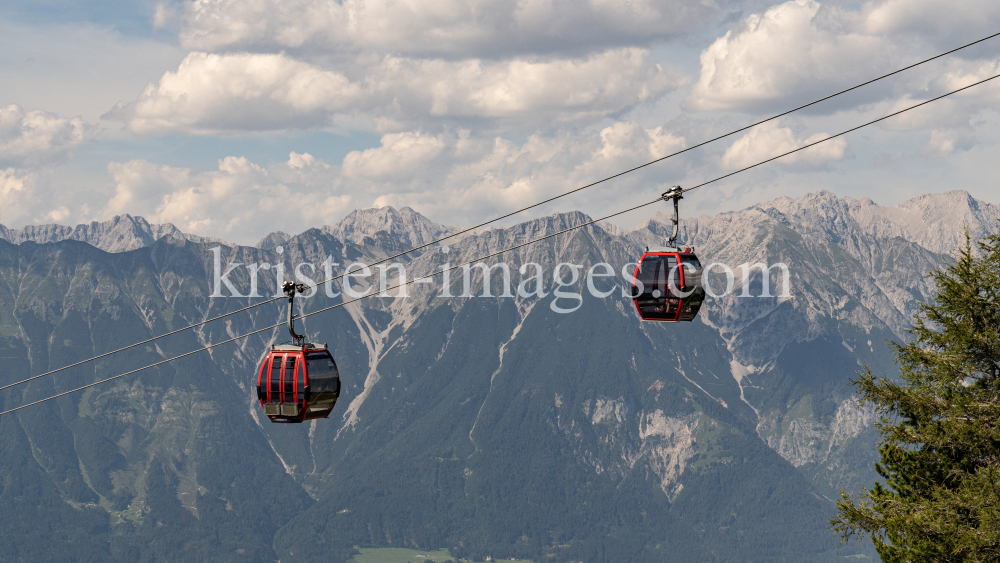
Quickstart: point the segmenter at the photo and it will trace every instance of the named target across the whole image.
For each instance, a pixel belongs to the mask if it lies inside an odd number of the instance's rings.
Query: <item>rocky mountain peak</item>
[[[219,239],[184,233],[172,224],[151,224],[146,219],[125,214],[116,216],[107,221],[101,222],[94,221],[72,227],[53,224],[43,225],[29,225],[19,229],[10,229],[0,224],[0,238],[14,244],[29,242],[40,244],[58,242],[64,240],[79,240],[106,251],[115,253],[133,250],[145,247],[165,236],[190,240],[196,242],[224,242]]]
[[[964,190],[955,190],[944,193],[926,194],[906,201],[896,206],[880,206],[868,198],[858,200],[847,198],[838,199],[829,192],[810,194],[797,199],[783,198],[755,206],[763,210],[772,209],[778,211],[789,220],[799,226],[809,225],[826,231],[836,238],[848,237],[857,231],[880,238],[902,237],[934,252],[948,253],[961,243],[962,233],[955,225],[967,225],[974,239],[997,232],[997,218],[1000,214],[1000,206],[977,200]]]
[[[943,193],[922,195],[907,201],[893,208],[894,212],[879,211],[882,218],[905,230],[909,238],[929,249],[939,252],[949,252],[962,243],[962,229],[954,227],[966,226],[974,240],[998,232],[998,224],[997,220],[1000,215],[1000,206],[975,199],[966,190],[954,190]]]
[[[264,237],[257,243],[256,247],[262,249],[270,249],[282,244],[292,236],[281,231],[277,231],[271,233]]]
[[[336,238],[360,244],[366,238],[378,241],[381,232],[402,244],[412,246],[424,244],[454,231],[454,228],[435,223],[411,208],[405,207],[398,210],[390,206],[385,207],[354,210],[334,226],[324,226],[323,232]]]
[[[959,190],[919,196],[894,206],[881,206],[868,197],[859,200],[848,197],[839,198],[831,192],[825,190],[795,198],[783,197],[755,205],[741,211],[681,220],[681,239],[692,244],[700,244],[718,234],[720,229],[732,230],[739,224],[747,225],[769,220],[784,224],[803,234],[808,234],[835,244],[864,235],[882,239],[900,237],[936,253],[948,253],[962,243],[962,230],[954,226],[967,225],[974,240],[998,232],[1000,212],[1000,206],[975,199],[967,191]],[[658,211],[652,218],[632,229],[632,233],[647,231],[656,236],[663,236],[670,231],[671,216]]]

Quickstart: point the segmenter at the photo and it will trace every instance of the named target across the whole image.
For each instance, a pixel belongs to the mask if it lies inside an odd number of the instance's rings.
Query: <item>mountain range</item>
[[[849,382],[863,364],[887,376],[897,373],[887,342],[903,338],[919,302],[934,298],[928,271],[945,266],[967,230],[974,239],[997,232],[1000,207],[956,191],[922,196],[894,207],[820,193],[763,203],[744,210],[682,221],[680,240],[695,247],[703,263],[726,265],[734,272],[732,293],[708,300],[694,323],[642,323],[621,290],[622,276],[597,281],[607,298],[592,297],[584,272],[562,289],[580,294],[579,307],[567,315],[556,312],[553,278],[557,264],[610,264],[616,274],[670,232],[670,219],[658,213],[632,230],[598,223],[501,255],[516,285],[525,280],[519,266],[537,262],[542,268],[548,294],[504,297],[499,275],[469,274],[473,297],[441,297],[442,282],[412,284],[404,297],[374,296],[302,319],[310,338],[328,343],[340,368],[344,392],[331,418],[304,425],[271,425],[259,410],[252,376],[269,345],[288,339],[278,328],[0,417],[0,501],[9,521],[0,534],[0,550],[21,561],[274,561],[350,561],[358,547],[448,548],[456,559],[512,558],[559,562],[840,561],[844,556],[876,557],[863,542],[839,547],[827,525],[838,489],[857,490],[874,482],[876,412],[854,400]],[[457,231],[405,207],[356,210],[337,224],[293,235],[272,232],[255,247],[234,245],[126,215],[90,225],[0,228],[0,345],[6,366],[0,379],[4,385],[268,299],[277,293],[276,263],[291,277],[297,264],[313,263],[319,281],[323,263],[369,263]],[[279,301],[3,391],[0,402],[7,409],[281,322],[285,306]],[[475,232],[400,258],[410,279],[591,220],[573,211]],[[787,264],[789,292],[783,297],[776,268],[765,298],[762,271],[745,266]],[[216,256],[241,295],[213,298]],[[304,315],[344,301],[323,288],[299,304]],[[256,272],[259,298],[251,297],[250,263],[272,266]],[[728,283],[720,265],[706,279],[717,289]],[[451,275],[452,295],[462,295],[463,275]],[[745,278],[751,297],[739,296]]]

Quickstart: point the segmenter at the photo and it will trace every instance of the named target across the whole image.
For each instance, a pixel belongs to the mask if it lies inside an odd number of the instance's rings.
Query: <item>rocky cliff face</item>
[[[561,561],[834,561],[858,551],[838,550],[826,527],[836,489],[870,485],[875,454],[872,411],[854,401],[847,383],[862,363],[889,375],[894,369],[885,341],[902,338],[916,302],[934,295],[923,274],[944,264],[965,220],[973,233],[996,233],[997,208],[950,191],[887,208],[821,193],[684,222],[681,239],[696,245],[703,261],[731,267],[735,293],[709,300],[696,321],[679,326],[639,322],[620,277],[594,280],[606,299],[589,295],[586,270],[604,261],[618,274],[648,244],[660,244],[670,224],[658,215],[632,231],[595,225],[502,255],[512,279],[505,297],[502,269],[468,272],[468,297],[444,298],[441,278],[309,316],[300,323],[313,339],[330,344],[341,370],[345,393],[330,419],[298,427],[270,424],[258,411],[251,376],[270,343],[288,340],[282,327],[0,419],[0,470],[6,479],[0,502],[29,521],[61,521],[66,534],[48,543],[31,541],[31,530],[0,536],[5,551],[46,559],[83,541],[99,560],[173,559],[341,561],[355,545],[448,547],[469,555]],[[149,235],[134,250],[110,253],[72,239],[48,245],[0,243],[0,344],[9,360],[3,384],[262,300],[245,297],[211,298],[216,243]],[[277,264],[319,280],[325,263],[370,262],[452,231],[408,210],[358,210],[335,227],[269,236],[257,248],[225,246],[218,250],[222,268],[237,264],[229,278],[242,296],[250,293],[253,263],[259,296],[275,295]],[[6,391],[0,398],[6,408],[279,322],[283,304],[274,302],[130,352]],[[567,213],[467,235],[444,251],[437,246],[402,258],[409,280],[589,220],[582,213]],[[339,281],[300,301],[304,315],[344,301]],[[772,269],[769,297],[763,297],[763,274],[738,267],[759,262],[788,265],[788,293]],[[533,272],[532,262],[542,266],[542,292],[515,291]],[[464,295],[466,278],[460,269],[449,277],[450,295]],[[727,281],[720,265],[709,280],[720,293]],[[744,278],[752,297],[739,297]]]

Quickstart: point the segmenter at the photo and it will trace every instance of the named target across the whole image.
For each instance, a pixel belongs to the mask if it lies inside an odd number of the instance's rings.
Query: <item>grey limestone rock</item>
[[[226,244],[219,239],[183,233],[172,224],[150,224],[146,219],[125,214],[116,216],[110,220],[102,222],[93,222],[72,227],[52,224],[48,225],[30,225],[20,229],[10,229],[0,224],[0,238],[14,244],[29,242],[40,244],[58,242],[64,240],[77,240],[108,252],[116,253],[129,251],[149,246],[157,240],[165,236],[189,240],[193,242],[215,242]]]

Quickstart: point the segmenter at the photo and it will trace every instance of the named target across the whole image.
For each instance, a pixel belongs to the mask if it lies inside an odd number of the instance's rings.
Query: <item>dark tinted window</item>
[[[666,298],[669,279],[669,286],[676,287],[679,278],[676,257],[668,255],[648,255],[642,261],[639,267],[638,279],[643,283],[643,296],[650,296],[656,299]]]
[[[288,355],[285,362],[284,385],[284,397],[282,398],[283,402],[294,402],[294,373],[295,363],[296,357],[293,355]]]
[[[646,301],[639,301],[639,308],[642,318],[649,320],[676,320],[678,313],[678,308],[681,302],[679,299],[655,299]]]
[[[266,357],[260,367],[258,375],[257,386],[258,398],[266,401],[266,394],[268,383],[268,362]]]
[[[272,402],[279,402],[280,384],[280,375],[283,356],[277,356],[273,358],[271,372],[269,390],[271,395],[270,400]]]
[[[682,255],[681,259],[684,266],[684,272],[685,286],[684,291],[689,291],[702,285],[702,266],[695,255],[691,254],[689,255]]]
[[[326,392],[339,393],[340,386],[338,369],[332,357],[327,353],[313,353],[306,356],[311,394]]]
[[[656,277],[657,269],[660,259],[658,256],[646,256],[639,265],[637,277],[642,283],[645,288],[650,288],[654,285]],[[644,292],[649,292],[649,289],[644,289]]]
[[[317,377],[335,377],[338,375],[336,365],[332,357],[327,354],[308,354],[307,359],[308,369],[310,378]]]
[[[680,320],[693,320],[696,316],[703,302],[706,295],[705,291],[700,286],[692,290],[692,294],[687,298],[683,300],[681,309]]]
[[[696,256],[692,255],[684,255],[680,257],[682,261],[685,265],[685,273],[695,270],[701,270],[702,266],[700,262]]]

